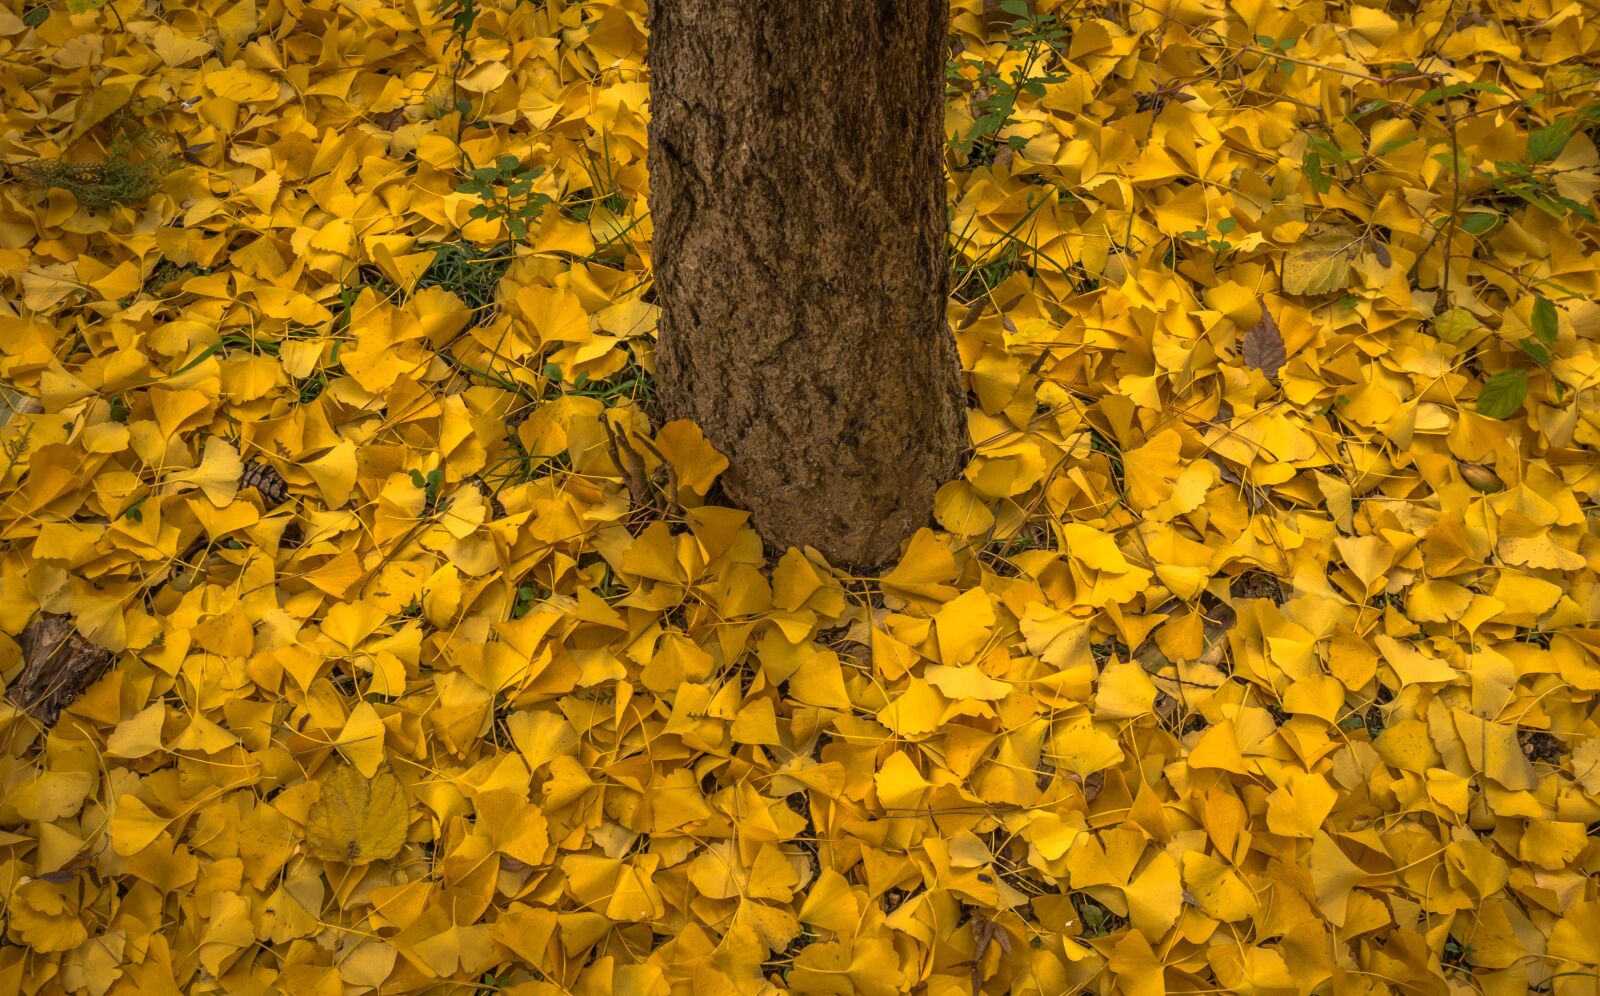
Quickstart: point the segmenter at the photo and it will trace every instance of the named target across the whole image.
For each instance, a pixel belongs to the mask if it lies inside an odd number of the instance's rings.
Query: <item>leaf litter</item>
[[[798,550],[769,562],[742,512],[715,504],[724,461],[692,424],[662,422],[653,397],[643,1],[195,5],[76,4],[0,11],[0,376],[6,381],[0,501],[0,992],[923,992],[1595,993],[1600,965],[1600,722],[1600,458],[1595,19],[1586,5],[1305,4],[958,2],[949,96],[952,319],[971,392],[972,459],[891,571],[856,578]],[[109,654],[52,716],[33,709],[39,628],[65,618],[85,659]]]

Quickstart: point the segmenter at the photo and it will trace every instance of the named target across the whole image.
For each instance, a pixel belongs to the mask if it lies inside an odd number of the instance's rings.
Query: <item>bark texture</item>
[[[112,653],[92,643],[77,632],[70,618],[64,615],[41,613],[25,628],[18,641],[24,661],[22,669],[6,689],[6,697],[45,726],[53,726],[62,711],[107,671],[114,658]]]
[[[666,415],[694,419],[731,462],[723,481],[731,497],[750,510],[763,537],[777,547],[812,545],[838,564],[877,566],[895,558],[901,541],[929,518],[935,489],[958,470],[966,438],[959,363],[944,313],[948,290],[942,162],[944,49],[949,11],[944,0],[650,0],[651,111],[649,143],[655,284],[662,311],[657,369]]]

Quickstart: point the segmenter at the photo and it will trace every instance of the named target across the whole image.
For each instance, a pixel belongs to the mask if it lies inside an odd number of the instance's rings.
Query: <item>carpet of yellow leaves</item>
[[[1595,993],[1600,975],[1600,584],[1600,318],[1593,134],[1600,18],[1593,2],[1194,0],[1065,6],[1051,56],[979,0],[957,2],[951,87],[953,320],[971,390],[975,458],[883,578],[848,576],[797,550],[769,558],[741,512],[715,504],[722,461],[691,424],[661,424],[652,399],[644,0],[159,2],[47,7],[10,0],[0,18],[0,348],[7,403],[0,535],[0,674],[19,673],[17,638],[37,612],[64,614],[118,660],[51,728],[0,705],[0,992],[900,993]],[[40,164],[90,161],[135,127],[167,145],[175,166],[152,195],[88,206]],[[1012,70],[1046,76],[986,123]]]

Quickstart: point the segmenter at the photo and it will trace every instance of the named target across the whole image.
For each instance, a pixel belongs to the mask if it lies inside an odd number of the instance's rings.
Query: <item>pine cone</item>
[[[275,507],[283,503],[288,497],[288,484],[280,473],[268,464],[255,461],[250,461],[245,464],[240,480],[240,489],[254,487],[269,507]]]

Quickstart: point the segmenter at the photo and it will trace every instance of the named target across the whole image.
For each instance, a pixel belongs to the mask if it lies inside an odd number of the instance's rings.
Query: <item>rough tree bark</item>
[[[114,655],[80,635],[67,615],[39,613],[18,637],[24,665],[5,690],[6,698],[47,727],[55,725],[61,711],[104,674],[113,662]]]
[[[944,313],[947,296],[942,107],[948,8],[944,0],[651,0],[649,18],[652,115],[648,140],[655,284],[662,310],[657,371],[667,416],[694,418],[731,462],[723,484],[774,547],[813,545],[836,563],[875,567],[895,558],[901,540],[929,519],[935,489],[958,470],[966,438],[958,359]]]

